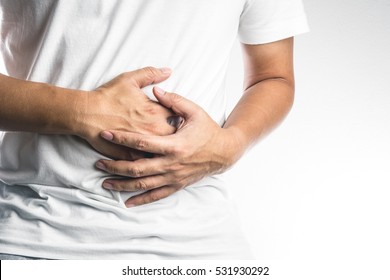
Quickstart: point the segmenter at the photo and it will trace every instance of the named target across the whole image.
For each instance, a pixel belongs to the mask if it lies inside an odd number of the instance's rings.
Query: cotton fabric
[[[128,1],[79,0],[1,0],[1,46],[3,72],[19,79],[48,83],[67,88],[91,90],[122,73],[147,66],[170,67],[173,71],[172,77],[158,85],[168,91],[178,93],[203,107],[220,126],[225,120],[225,77],[231,49],[237,37],[245,44],[263,44],[293,36],[308,30],[301,2],[297,0],[135,0]],[[53,135],[19,132],[4,132],[0,136],[0,253],[55,259],[243,259],[253,258],[240,230],[235,210],[222,176],[211,176],[166,198],[151,204],[127,209],[123,202],[135,193],[120,193],[103,189],[101,185],[107,174],[94,168],[95,162],[103,157],[82,140],[73,136]],[[151,97],[151,87],[146,87],[143,91]]]

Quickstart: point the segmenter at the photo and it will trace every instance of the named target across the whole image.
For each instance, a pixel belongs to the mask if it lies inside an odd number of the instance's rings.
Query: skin
[[[122,74],[111,81],[92,91],[83,91],[56,87],[48,84],[24,81],[0,75],[0,131],[24,131],[48,134],[74,135],[85,139],[94,149],[115,160],[101,160],[96,163],[97,167],[111,174],[128,177],[124,180],[105,180],[103,187],[120,191],[145,190],[143,194],[133,197],[125,203],[129,207],[149,203],[163,198],[207,176],[223,172],[232,166],[250,146],[270,132],[286,116],[292,105],[294,93],[293,52],[293,38],[268,44],[260,45],[243,45],[244,63],[245,69],[244,94],[222,128],[214,122],[204,110],[195,104],[179,95],[154,87],[154,93],[160,104],[149,100],[141,91],[142,87],[160,82],[168,78],[171,72],[169,69],[157,69],[150,67]],[[168,125],[167,118],[178,114],[184,120],[178,128]],[[156,155],[152,158],[145,157],[145,153]]]
[[[293,45],[293,37],[273,43],[258,45],[243,45],[244,67],[244,91],[242,97],[230,115],[223,127],[214,122],[204,110],[192,102],[177,94],[167,92],[157,87],[153,87],[154,95],[161,104],[183,118],[183,122],[174,134],[164,136],[148,135],[111,129],[103,131],[100,136],[110,143],[154,154],[154,158],[144,158],[133,161],[119,160],[101,160],[96,163],[96,167],[111,174],[123,176],[128,178],[118,180],[108,179],[103,184],[103,188],[121,191],[136,191],[141,190],[146,192],[131,198],[126,202],[126,207],[131,207],[150,203],[166,197],[207,176],[224,172],[236,162],[250,146],[266,135],[280,123],[292,107],[294,96]]]
[[[168,123],[167,119],[174,115],[172,111],[149,99],[141,90],[145,86],[158,83],[170,77],[171,70],[166,68],[158,69],[151,67],[147,67],[135,71],[124,73],[105,84],[92,91],[85,91],[62,88],[47,84],[19,80],[0,74],[0,130],[7,131],[15,131],[34,132],[44,134],[54,134],[73,135],[83,138],[94,148],[101,153],[113,159],[131,160],[144,157],[144,153],[140,153],[130,148],[113,144],[102,139],[99,135],[102,130],[113,129],[120,131],[135,132],[144,134],[167,135],[175,132],[176,128]]]

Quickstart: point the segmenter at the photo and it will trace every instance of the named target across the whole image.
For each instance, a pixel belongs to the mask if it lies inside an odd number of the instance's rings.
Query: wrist
[[[244,153],[246,149],[245,140],[243,133],[237,128],[233,127],[228,128],[221,128],[223,133],[222,140],[223,145],[219,144],[221,151],[220,151],[224,158],[225,165],[225,170],[229,169],[232,166],[239,160]]]
[[[75,95],[77,95],[74,108],[70,117],[72,121],[69,128],[73,135],[75,135],[85,139],[96,136],[95,134],[100,132],[96,132],[96,127],[92,125],[90,110],[90,106],[94,106],[95,108],[99,107],[99,100],[95,100],[94,96],[92,91],[78,91]]]
[[[58,131],[54,132],[58,134],[63,134],[79,136],[81,137],[85,131],[84,122],[83,120],[84,116],[84,112],[86,108],[87,92],[85,91],[70,89],[56,87],[52,87],[52,91],[54,91],[54,99],[58,101],[56,102],[60,105],[53,108],[62,108],[56,112],[54,112],[55,116],[53,117],[55,120],[53,127]]]
[[[82,91],[75,90],[58,87],[47,83],[28,81],[18,79],[0,74],[0,81],[2,85],[0,89],[0,129],[6,131],[18,131],[31,132],[45,134],[74,134],[78,123],[81,101],[84,97]]]

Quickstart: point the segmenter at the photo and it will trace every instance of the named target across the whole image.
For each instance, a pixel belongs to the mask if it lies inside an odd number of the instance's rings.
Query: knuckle
[[[148,144],[146,140],[142,139],[137,139],[135,142],[135,148],[138,150],[142,150],[148,147]]]
[[[114,140],[117,144],[124,145],[126,144],[125,136],[124,138],[122,135],[118,134],[115,136],[114,137],[113,142]]]
[[[143,67],[143,71],[146,77],[151,78],[152,78],[157,75],[157,71],[156,68],[149,66],[144,68]]]
[[[146,181],[140,180],[136,182],[135,186],[137,190],[144,191],[148,190],[148,185],[144,182]]]
[[[150,202],[154,202],[160,200],[161,198],[157,193],[153,192],[151,192],[149,196]]]
[[[127,172],[129,176],[134,177],[142,177],[143,173],[144,173],[143,170],[137,167],[130,167]]]

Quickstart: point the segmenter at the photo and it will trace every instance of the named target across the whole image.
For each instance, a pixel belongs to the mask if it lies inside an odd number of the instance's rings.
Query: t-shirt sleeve
[[[307,32],[309,30],[303,5],[301,0],[247,0],[240,18],[240,23],[238,33],[239,38],[242,43],[249,44],[261,44],[273,42]]]

